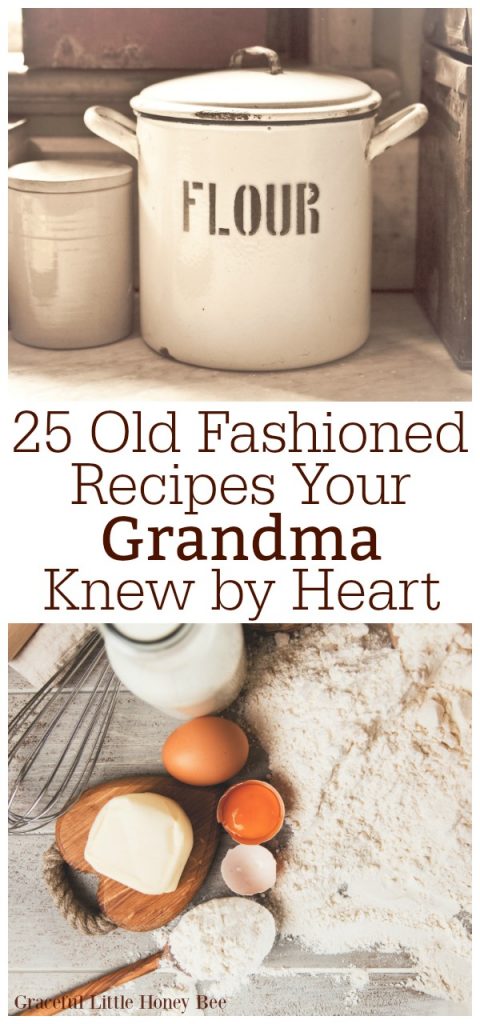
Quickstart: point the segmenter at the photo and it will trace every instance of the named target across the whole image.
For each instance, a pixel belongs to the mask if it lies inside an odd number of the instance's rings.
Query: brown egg
[[[243,730],[234,722],[225,718],[207,716],[194,719],[176,729],[168,738],[164,745],[162,753],[165,768],[175,778],[190,785],[203,786],[219,784],[229,779],[241,770],[248,758],[249,746],[247,737]]]

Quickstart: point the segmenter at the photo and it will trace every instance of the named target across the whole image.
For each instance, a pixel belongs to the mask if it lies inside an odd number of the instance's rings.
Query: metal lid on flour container
[[[321,122],[372,116],[381,103],[381,96],[367,84],[356,79],[332,73],[322,73],[311,70],[283,69],[276,51],[261,47],[250,47],[235,52],[231,57],[229,69],[192,75],[168,80],[149,86],[130,101],[135,113],[149,117],[193,122],[264,123]],[[245,57],[259,58],[266,62],[264,67],[243,67]]]

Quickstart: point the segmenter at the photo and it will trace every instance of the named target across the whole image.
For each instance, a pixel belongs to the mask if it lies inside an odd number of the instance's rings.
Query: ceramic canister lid
[[[118,187],[131,181],[133,173],[132,167],[127,164],[112,160],[68,158],[29,161],[11,166],[8,172],[9,188],[20,191],[44,193],[75,193],[106,190]]]
[[[253,47],[237,52],[231,57],[229,69],[192,75],[168,80],[149,86],[130,101],[135,112],[147,116],[191,121],[248,122],[252,124],[265,121],[290,122],[310,120],[325,121],[369,116],[381,103],[381,96],[367,84],[355,79],[332,73],[321,73],[314,70],[282,69],[278,56],[275,52],[262,47]],[[243,63],[253,58],[263,66],[247,67]]]

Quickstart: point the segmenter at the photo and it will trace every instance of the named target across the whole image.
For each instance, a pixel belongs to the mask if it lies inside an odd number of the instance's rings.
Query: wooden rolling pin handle
[[[110,972],[90,982],[84,983],[68,991],[50,999],[44,1001],[47,1005],[37,1008],[23,1010],[16,1015],[40,1016],[55,1015],[71,1008],[83,1008],[86,1000],[102,994],[112,988],[118,987],[149,973],[157,968],[162,957],[166,953],[166,949],[151,955],[135,963]]]
[[[39,624],[23,624],[15,623],[8,626],[8,655],[9,661],[13,660],[39,628]]]

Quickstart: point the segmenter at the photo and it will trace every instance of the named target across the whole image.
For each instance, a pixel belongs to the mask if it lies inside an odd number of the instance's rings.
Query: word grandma
[[[241,184],[234,194],[228,224],[218,222],[217,183],[183,180],[183,232],[188,233],[196,227],[207,229],[209,235],[229,236],[232,230],[241,236],[252,236],[261,230],[272,236],[318,234],[320,229],[320,216],[317,206],[320,196],[319,186],[313,182],[301,182],[293,184],[267,184],[261,188],[251,184]]]
[[[172,554],[172,540],[174,556],[181,561],[248,561],[251,556],[260,561],[309,560],[316,561],[352,559],[356,561],[379,560],[376,531],[371,526],[354,526],[351,530],[351,538],[347,541],[343,535],[347,532],[332,524],[322,528],[317,526],[293,527],[284,530],[281,513],[272,513],[267,517],[270,522],[257,528],[250,534],[237,525],[206,528],[194,526],[148,526],[145,531],[146,537],[142,536],[137,518],[132,516],[117,516],[106,524],[103,534],[103,546],[107,556],[115,561],[130,561],[138,559],[141,554],[149,561],[166,561]],[[146,543],[148,549],[142,552]]]

